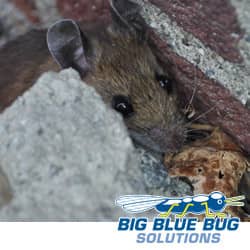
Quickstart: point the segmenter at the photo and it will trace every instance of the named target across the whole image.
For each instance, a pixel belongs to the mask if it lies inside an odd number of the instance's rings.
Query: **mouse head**
[[[104,101],[117,111],[121,113],[133,139],[138,143],[158,153],[175,152],[183,143],[185,138],[184,123],[183,119],[178,110],[177,99],[174,82],[167,73],[163,71],[153,54],[147,42],[146,27],[144,21],[139,14],[140,9],[137,5],[129,1],[121,0],[111,1],[111,11],[113,19],[112,25],[105,30],[104,29],[89,33],[84,31],[72,20],[63,20],[56,23],[48,30],[47,40],[49,49],[54,58],[62,68],[66,68],[71,67],[77,70],[87,83],[95,87],[97,91],[103,97]]]

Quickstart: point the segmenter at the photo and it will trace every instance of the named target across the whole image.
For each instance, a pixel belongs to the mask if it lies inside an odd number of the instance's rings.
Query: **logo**
[[[245,195],[228,198],[221,192],[216,191],[207,195],[203,194],[193,196],[177,197],[168,197],[149,195],[127,195],[119,197],[116,201],[116,205],[122,207],[126,212],[131,213],[142,213],[153,209],[157,211],[160,217],[168,217],[172,214],[176,216],[176,218],[182,218],[189,214],[198,215],[205,214],[206,217],[211,218],[226,218],[227,214],[223,212],[227,206],[244,206],[243,200],[245,199]]]
[[[123,217],[119,218],[118,231],[123,232],[129,232],[133,231],[137,233],[135,242],[140,244],[145,243],[184,244],[192,244],[196,243],[211,244],[222,242],[223,232],[228,231],[237,231],[240,224],[240,219],[237,217],[230,217],[225,211],[226,207],[231,206],[244,206],[243,200],[245,199],[244,195],[228,198],[221,192],[215,191],[208,194],[201,194],[192,196],[176,197],[168,197],[149,195],[127,195],[119,197],[116,201],[116,205],[120,206],[126,213],[138,214],[152,210],[155,210],[159,215],[150,222],[147,217]],[[200,215],[205,215],[204,220],[200,223],[197,217]],[[186,215],[194,215],[191,217]]]

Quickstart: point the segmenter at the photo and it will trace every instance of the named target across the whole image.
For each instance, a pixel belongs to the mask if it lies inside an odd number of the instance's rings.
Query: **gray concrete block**
[[[115,207],[115,200],[119,195],[139,193],[145,193],[144,186],[138,160],[134,152],[134,148],[120,116],[104,104],[100,96],[96,94],[94,89],[81,82],[77,73],[72,70],[66,70],[59,73],[47,73],[42,76],[35,86],[18,99],[15,103],[0,116],[0,165],[8,178],[13,195],[11,202],[0,210],[0,220],[34,220],[45,221],[58,220],[62,221],[73,220],[81,221],[92,220],[114,220],[124,213],[119,207]]]

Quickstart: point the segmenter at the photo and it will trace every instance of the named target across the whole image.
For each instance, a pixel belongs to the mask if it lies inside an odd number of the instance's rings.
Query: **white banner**
[[[231,249],[233,248],[238,249],[243,246],[247,249],[249,245],[249,239],[250,223],[240,223],[239,228],[235,231],[230,231],[226,230],[220,231],[213,231],[208,233],[220,233],[220,241],[217,243],[168,243],[164,242],[166,238],[166,234],[180,233],[185,235],[185,231],[178,232],[174,231],[159,231],[161,232],[152,231],[152,223],[148,223],[147,229],[142,232],[133,230],[129,231],[118,231],[118,222],[114,223],[104,223],[100,222],[96,223],[47,223],[9,223],[0,223],[1,248],[7,250],[15,250],[19,249],[32,250],[46,250],[51,249],[56,250],[58,249],[62,250],[71,249],[75,250],[92,249],[114,249],[118,250],[125,249],[127,250],[132,249],[158,249],[178,249],[183,250],[183,247],[194,250],[199,249],[205,250],[208,249]],[[148,236],[150,241],[156,240],[159,243],[137,243],[139,233],[145,234],[139,241]],[[189,234],[193,233],[197,234],[205,232],[201,230],[202,225],[201,222],[195,232],[188,232]],[[184,241],[184,235],[180,241]],[[195,235],[192,240],[196,237]]]

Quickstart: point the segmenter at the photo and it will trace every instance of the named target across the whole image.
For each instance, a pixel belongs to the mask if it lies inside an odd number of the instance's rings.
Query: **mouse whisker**
[[[197,64],[194,69],[194,85],[192,93],[189,101],[187,105],[184,107],[183,112],[185,116],[186,116],[188,120],[190,120],[195,116],[196,112],[196,111],[193,105],[194,100],[195,96],[197,93],[198,88],[197,79]]]
[[[188,103],[184,109],[184,113],[187,113],[191,108],[192,110],[192,105],[195,95],[197,91],[197,86],[195,86],[192,93],[191,97]]]
[[[216,105],[214,106],[205,112],[201,114],[194,119],[190,121],[190,122],[186,124],[186,127],[190,126],[192,124],[196,121],[200,119],[201,118],[202,118],[208,114],[209,113],[213,111],[216,107]]]

